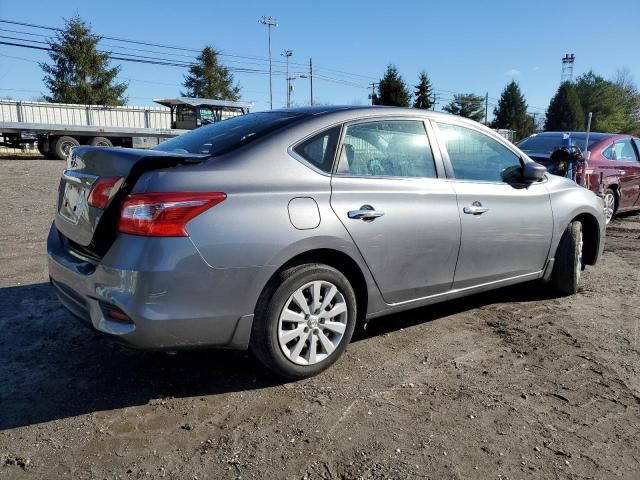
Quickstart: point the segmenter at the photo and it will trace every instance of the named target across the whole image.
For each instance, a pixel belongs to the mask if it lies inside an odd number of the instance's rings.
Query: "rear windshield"
[[[227,153],[295,122],[302,118],[304,114],[288,112],[260,112],[240,116],[202,127],[162,143],[154,148],[157,150],[174,153],[182,153],[205,154],[216,156]]]
[[[526,138],[517,144],[518,148],[524,151],[544,153],[542,152],[550,153],[554,151],[556,147],[562,146],[562,134],[558,134],[556,135],[537,135]],[[585,134],[581,134],[569,135],[573,139],[573,143],[582,149],[584,148]],[[592,137],[589,142],[589,150],[601,139],[595,139]]]

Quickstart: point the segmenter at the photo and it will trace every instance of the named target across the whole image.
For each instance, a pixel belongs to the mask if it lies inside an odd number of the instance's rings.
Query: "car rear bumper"
[[[202,347],[215,347],[247,349],[249,341],[254,309],[259,293],[256,278],[261,278],[259,268],[217,269],[207,265],[188,238],[152,238],[120,234],[106,256],[98,262],[81,255],[66,244],[53,224],[47,242],[48,265],[50,280],[61,303],[72,313],[86,324],[122,343],[135,348],[162,350]],[[114,319],[109,312],[114,309],[125,314],[130,320]],[[247,286],[238,290],[238,285]]]

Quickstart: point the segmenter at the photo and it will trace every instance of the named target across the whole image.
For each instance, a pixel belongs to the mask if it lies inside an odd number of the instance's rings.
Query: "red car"
[[[640,210],[640,139],[629,135],[602,133],[590,133],[588,149],[590,153],[586,168],[587,182],[587,187],[593,191],[603,196],[607,224],[616,213],[636,210]],[[563,133],[569,133],[573,143],[584,151],[586,132],[544,132],[535,134],[519,142],[517,146],[535,161],[545,165],[549,165],[549,157],[556,147],[561,146]]]

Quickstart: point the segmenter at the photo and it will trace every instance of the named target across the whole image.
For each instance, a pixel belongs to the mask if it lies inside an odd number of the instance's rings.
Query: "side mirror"
[[[547,168],[545,166],[533,161],[525,162],[522,167],[522,176],[524,181],[528,183],[534,183],[544,178],[545,173],[547,172]]]

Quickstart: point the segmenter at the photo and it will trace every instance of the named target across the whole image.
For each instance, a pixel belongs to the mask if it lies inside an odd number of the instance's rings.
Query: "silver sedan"
[[[568,180],[551,175],[516,147],[482,125],[458,117],[412,109],[373,107],[321,107],[254,113],[197,129],[146,151],[117,148],[76,147],[61,179],[57,211],[47,244],[51,282],[62,303],[85,323],[121,342],[137,348],[173,350],[196,347],[250,348],[265,365],[284,377],[301,378],[316,374],[333,364],[345,350],[355,330],[373,318],[516,283],[537,280],[563,296],[577,291],[583,266],[596,264],[603,248],[605,223],[601,198]]]

